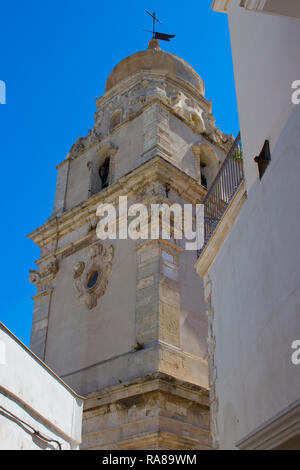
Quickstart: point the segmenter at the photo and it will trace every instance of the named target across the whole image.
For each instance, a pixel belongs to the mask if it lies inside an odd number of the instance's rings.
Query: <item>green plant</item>
[[[242,149],[238,149],[232,153],[231,158],[234,160],[243,160],[243,153]]]

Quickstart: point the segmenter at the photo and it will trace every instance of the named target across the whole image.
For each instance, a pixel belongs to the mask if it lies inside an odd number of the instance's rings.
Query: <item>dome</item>
[[[203,81],[200,77],[190,65],[182,59],[170,53],[160,50],[159,43],[156,39],[152,39],[149,43],[149,47],[148,50],[138,52],[122,60],[112,71],[107,79],[105,91],[107,92],[123,80],[136,73],[142,71],[156,71],[165,73],[166,72],[173,76],[186,82],[204,96],[204,85]]]

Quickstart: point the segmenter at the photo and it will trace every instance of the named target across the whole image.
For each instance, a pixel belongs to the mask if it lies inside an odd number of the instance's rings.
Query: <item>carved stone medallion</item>
[[[106,291],[108,283],[108,279],[110,275],[112,266],[112,261],[114,257],[114,249],[112,245],[104,249],[102,244],[98,243],[88,248],[89,259],[86,263],[82,261],[74,264],[73,269],[73,283],[79,306],[80,305],[85,305],[90,310],[96,307],[98,299],[104,295]]]

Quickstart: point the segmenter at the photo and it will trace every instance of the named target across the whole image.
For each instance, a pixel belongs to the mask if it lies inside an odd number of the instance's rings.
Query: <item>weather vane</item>
[[[170,40],[171,39],[175,37],[175,35],[166,34],[164,33],[156,32],[156,22],[160,23],[158,24],[162,24],[161,22],[156,16],[155,12],[152,14],[148,11],[145,12],[153,18],[153,31],[145,30],[144,31],[150,32],[153,34],[153,38],[162,40],[167,41],[169,42]]]

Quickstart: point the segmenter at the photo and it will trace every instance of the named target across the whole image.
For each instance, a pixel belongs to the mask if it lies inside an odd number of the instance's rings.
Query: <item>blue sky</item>
[[[39,258],[39,249],[25,236],[47,220],[53,208],[56,179],[56,165],[64,159],[69,149],[79,136],[85,136],[92,126],[95,109],[95,99],[104,93],[105,81],[113,67],[123,58],[135,52],[146,48],[150,35],[142,30],[152,28],[151,18],[145,14],[145,10],[155,10],[163,22],[158,31],[176,34],[176,38],[169,43],[162,43],[162,48],[183,58],[195,68],[206,84],[206,97],[213,102],[213,111],[218,127],[225,132],[236,135],[239,129],[228,27],[226,15],[211,11],[212,0],[197,0],[186,2],[176,0],[152,1],[66,0],[1,0],[1,17],[0,42],[1,46],[0,79],[5,81],[7,89],[7,105],[0,105],[1,170],[1,219],[2,223],[1,238],[2,268],[0,272],[1,299],[0,320],[25,343],[29,344],[33,307],[31,297],[35,292],[35,288],[28,280],[29,269],[35,269],[34,261]]]

